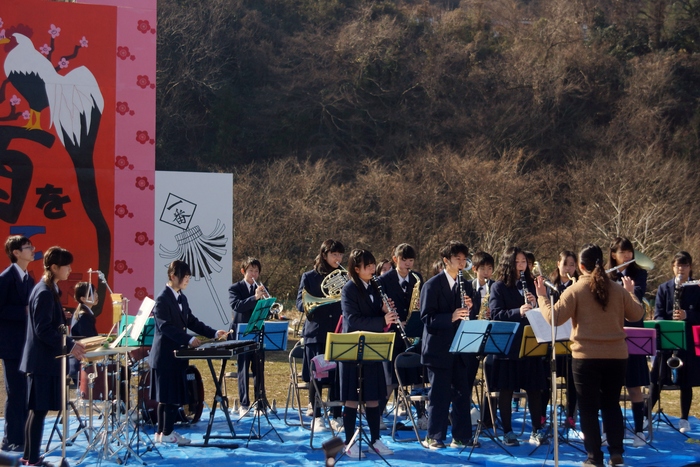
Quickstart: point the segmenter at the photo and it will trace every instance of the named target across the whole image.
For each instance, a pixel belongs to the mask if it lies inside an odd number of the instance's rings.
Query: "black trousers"
[[[589,459],[597,463],[603,463],[603,454],[601,448],[601,436],[598,413],[600,411],[606,430],[608,445],[608,450],[611,455],[623,453],[624,423],[619,401],[621,389],[625,382],[627,359],[577,359],[573,358],[572,365],[573,374],[578,400],[581,429],[584,435],[584,443]]]
[[[28,414],[27,401],[27,378],[25,374],[19,371],[21,359],[3,359],[3,368],[5,383],[6,395],[4,432],[3,443],[7,445],[13,444],[19,446],[24,446],[25,431],[25,427]]]

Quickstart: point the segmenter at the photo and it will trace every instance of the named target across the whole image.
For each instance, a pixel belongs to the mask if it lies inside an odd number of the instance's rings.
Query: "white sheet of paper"
[[[543,316],[539,308],[535,308],[528,311],[526,315],[535,335],[536,339],[538,343],[551,342],[551,328]],[[555,331],[556,341],[566,341],[570,339],[572,328],[571,318],[564,323],[556,327]]]
[[[145,297],[134,319],[132,328],[130,333],[130,337],[134,340],[138,340],[139,336],[144,328],[145,324],[153,309],[155,305],[155,301],[148,297]]]

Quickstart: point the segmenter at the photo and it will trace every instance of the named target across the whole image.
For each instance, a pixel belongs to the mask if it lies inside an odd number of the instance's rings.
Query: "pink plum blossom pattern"
[[[52,49],[48,44],[45,44],[39,48],[39,51],[44,55],[48,56]]]
[[[0,27],[1,29],[4,24],[2,20],[2,18],[0,18]]]
[[[60,34],[61,28],[56,26],[53,24],[52,23],[48,32],[51,35],[52,39],[56,39]]]
[[[128,158],[125,156],[116,156],[115,165],[115,166],[121,170],[128,168],[133,171],[134,165],[129,163]]]
[[[134,296],[136,299],[141,301],[145,299],[145,297],[153,298],[149,293],[148,295],[147,289],[144,287],[136,287],[135,290]]]
[[[30,118],[30,114],[29,110],[25,110],[22,114],[22,116],[25,120],[29,120]]]
[[[117,204],[115,207],[115,215],[116,215],[121,218],[127,217],[132,218],[134,217],[134,214],[130,212],[129,211],[126,205],[122,204]]]
[[[127,102],[117,102],[116,105],[116,110],[119,114],[124,115],[128,114],[132,116],[133,116],[135,112],[129,108],[129,106]]]
[[[139,20],[138,22],[137,29],[144,34],[145,34],[151,30],[151,28],[150,24],[148,20]]]
[[[128,47],[118,46],[117,55],[120,59],[125,60],[129,57],[131,56],[130,52]]]
[[[146,244],[152,245],[153,241],[148,239],[149,238],[146,232],[136,232],[135,237],[135,242],[142,246]]]
[[[21,103],[21,99],[16,95],[13,95],[10,100],[10,104],[13,106],[16,106],[20,104]]]
[[[58,65],[61,69],[67,68],[69,65],[69,61],[63,57],[59,60]]]
[[[6,38],[5,33],[5,29],[1,29],[0,32],[0,39],[4,39]],[[2,24],[1,19],[0,18],[0,28]]]
[[[81,47],[86,48],[88,47],[88,41],[84,35],[81,40],[79,42]]]
[[[148,131],[137,131],[136,139],[139,143],[144,144],[146,144],[150,139],[148,133]]]
[[[136,84],[143,89],[144,89],[150,85],[150,80],[148,76],[144,75],[138,75],[137,78],[137,82]]]
[[[150,185],[148,180],[147,177],[137,177],[136,180],[135,186],[141,190],[146,190],[144,189],[149,188],[153,185]]]
[[[129,275],[133,273],[133,269],[128,267],[126,261],[124,260],[115,260],[115,261],[114,269],[117,273],[122,274],[126,271]]]

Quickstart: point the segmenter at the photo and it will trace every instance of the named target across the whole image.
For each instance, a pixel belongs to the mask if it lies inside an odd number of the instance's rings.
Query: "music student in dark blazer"
[[[499,391],[499,408],[504,434],[503,443],[508,446],[519,446],[519,439],[512,430],[512,403],[513,391],[523,389],[527,392],[533,430],[529,439],[530,443],[538,445],[548,443],[548,438],[543,426],[542,391],[547,390],[548,363],[541,357],[533,357],[519,358],[520,346],[523,337],[524,327],[529,324],[527,312],[533,308],[536,298],[533,278],[529,268],[525,252],[516,246],[505,249],[498,267],[498,281],[492,285],[489,301],[492,320],[517,322],[519,325],[509,352],[507,356],[496,356],[493,367],[494,385],[489,389]]]
[[[26,396],[27,378],[19,369],[26,337],[27,318],[29,297],[34,285],[34,280],[27,271],[28,264],[34,260],[35,248],[27,237],[16,235],[6,238],[5,251],[11,263],[0,275],[0,358],[2,358],[6,395],[4,428],[1,449],[5,451],[24,452],[24,430],[27,417]]]
[[[646,446],[646,439],[643,427],[645,412],[644,408],[643,387],[650,385],[650,375],[645,355],[629,355],[627,364],[625,385],[631,402],[635,434],[633,440],[633,447]],[[634,281],[634,294],[642,304],[647,286],[647,271],[634,262],[608,274],[610,279],[622,285],[622,277],[628,277]],[[610,246],[609,259],[605,269],[612,268],[634,259],[634,249],[631,241],[625,237],[616,237]],[[643,327],[644,315],[640,320],[633,322],[625,321],[625,327]]]
[[[557,268],[550,274],[549,280],[557,289],[558,293],[553,296],[555,304],[563,292],[569,287],[574,284],[580,275],[577,266],[577,258],[575,252],[568,250],[564,250],[559,253],[557,264]],[[569,353],[564,355],[556,354],[556,372],[557,376],[565,378],[566,386],[566,418],[564,422],[565,428],[575,429],[576,424],[574,418],[577,401],[577,397],[573,377],[572,361],[571,354]],[[550,391],[543,391],[542,406],[545,411],[550,399]],[[550,296],[551,291],[547,288],[547,296]],[[548,382],[551,386],[551,377]]]
[[[56,357],[62,355],[64,335],[66,340],[66,348],[72,356],[79,360],[84,357],[85,349],[82,344],[65,335],[68,331],[64,313],[60,301],[59,281],[68,279],[74,257],[69,251],[54,245],[46,251],[43,259],[44,275],[32,290],[29,300],[29,310],[25,344],[20,368],[27,376],[27,404],[29,411],[25,427],[25,436],[24,454],[21,460],[27,465],[46,465],[39,455],[42,439],[45,418],[49,410],[61,410],[65,405],[61,398],[61,388],[65,381],[65,375],[61,374],[61,359]]]
[[[401,243],[393,250],[392,260],[395,267],[377,278],[387,296],[392,300],[399,319],[405,327],[408,318],[410,302],[413,292],[419,281],[423,284],[423,278],[420,273],[412,270],[416,257],[415,249],[407,243]],[[390,329],[395,333],[393,354],[392,361],[384,362],[385,378],[388,386],[398,383],[394,370],[393,362],[399,354],[406,351],[407,347],[403,339],[398,324],[393,324]],[[380,411],[383,412],[388,401],[389,393],[387,398],[380,402]],[[408,376],[407,382],[415,382],[415,375]]]
[[[93,313],[91,308],[99,303],[99,298],[97,293],[93,290],[91,285],[87,282],[79,282],[74,289],[74,298],[79,304],[73,314],[71,321],[70,333],[72,337],[79,338],[93,337],[98,335],[96,324],[96,318]],[[69,374],[74,381],[78,382],[78,376],[80,372],[80,362],[71,357],[69,360]]]
[[[370,284],[376,269],[376,260],[370,251],[355,248],[350,254],[348,265],[350,279],[343,288],[341,294],[341,303],[343,315],[342,332],[347,333],[358,331],[383,332],[388,331],[390,325],[395,323],[398,318],[398,314],[387,309],[375,287]],[[363,383],[362,392],[365,405],[367,423],[370,431],[370,441],[369,452],[386,456],[394,453],[380,440],[380,416],[379,401],[386,397],[386,386],[381,362],[363,363],[362,369]],[[359,385],[357,365],[352,363],[339,362],[341,388],[340,397],[344,404],[343,418],[346,441],[346,454],[351,458],[357,459],[364,456],[359,450],[354,437],[359,399],[358,391]]]
[[[488,307],[488,301],[491,288],[495,282],[492,278],[495,266],[495,261],[492,255],[484,251],[478,251],[472,255],[472,268],[476,276],[471,282],[474,293],[474,303],[478,303],[479,311],[478,318],[490,320],[490,311]],[[497,409],[497,397],[488,397],[484,393],[483,398],[484,407],[482,413],[484,426],[488,428],[492,428],[491,413],[496,413]],[[492,370],[493,366],[493,355],[488,355],[484,361],[484,365],[487,367],[486,373],[489,378],[489,387],[491,387],[493,376]]]
[[[177,260],[170,264],[167,271],[168,281],[165,287],[156,298],[154,310],[155,328],[152,346],[149,358],[151,383],[150,398],[158,402],[157,415],[157,428],[154,440],[158,443],[176,443],[180,445],[190,444],[190,440],[173,431],[174,424],[177,417],[178,407],[188,403],[186,372],[190,362],[186,359],[182,359],[174,357],[174,351],[190,347],[195,348],[201,345],[201,341],[187,332],[188,329],[202,336],[219,339],[228,333],[224,330],[216,330],[198,320],[194,315],[183,292],[189,284],[191,273],[189,265],[183,261]]]
[[[265,287],[257,284],[262,268],[261,263],[257,258],[248,257],[242,261],[240,268],[243,279],[229,286],[229,302],[233,312],[233,319],[230,327],[231,333],[229,339],[236,339],[237,325],[248,323],[258,300],[265,298],[266,294]],[[249,377],[253,375],[254,393],[264,394],[263,379],[258,376],[257,363],[264,365],[264,354],[262,350],[237,356],[238,368],[237,380],[240,405],[239,416],[252,416],[250,408]]]
[[[693,398],[693,387],[700,387],[700,358],[693,349],[694,338],[693,333],[693,326],[700,326],[700,287],[696,285],[681,286],[693,278],[691,255],[685,251],[680,251],[674,255],[672,262],[672,270],[674,278],[660,285],[657,290],[654,316],[654,320],[680,320],[686,323],[685,330],[686,348],[677,351],[676,355],[684,364],[674,372],[669,368],[668,361],[674,353],[673,351],[659,351],[654,361],[651,376],[652,384],[652,407],[658,402],[662,385],[676,385],[680,387],[680,406],[681,416],[679,422],[679,432],[684,433],[690,431],[691,426],[688,420]],[[679,296],[674,300],[675,293]]]
[[[335,331],[342,313],[340,300],[318,307],[306,317],[302,332],[304,343],[304,356],[302,372],[302,379],[310,383],[310,361],[319,354],[324,354],[328,333]],[[313,269],[304,273],[301,278],[296,301],[296,306],[300,313],[304,314],[304,309],[302,296],[304,291],[313,297],[324,298],[321,285],[328,274],[340,268],[345,252],[345,247],[339,240],[327,239],[320,246],[318,255],[315,257]],[[332,380],[328,396],[331,401],[339,401],[340,393],[339,379],[337,372],[333,371],[329,376]],[[336,432],[343,429],[342,414],[342,407],[333,407],[331,424]],[[306,413],[314,417],[312,428],[315,432],[326,430],[320,408],[317,408],[316,413]],[[316,396],[314,388],[311,384],[309,391],[309,403],[311,407]]]
[[[426,366],[431,387],[429,397],[427,438],[426,443],[431,450],[445,448],[450,404],[452,404],[452,438],[451,447],[461,448],[479,442],[473,439],[470,411],[471,396],[478,365],[476,355],[452,354],[449,350],[457,330],[462,320],[478,318],[478,310],[473,301],[473,291],[471,281],[463,280],[460,288],[464,295],[460,297],[459,271],[465,269],[468,258],[468,248],[464,243],[450,240],[439,252],[445,269],[428,280],[422,288],[420,298],[420,315],[424,325],[421,362]]]
[[[583,461],[584,466],[603,467],[603,456],[598,411],[608,429],[608,450],[610,455],[608,466],[624,465],[623,455],[624,422],[619,401],[622,386],[624,382],[628,351],[624,329],[625,319],[633,322],[643,318],[644,309],[633,293],[634,283],[629,277],[623,277],[621,286],[610,280],[603,266],[603,252],[596,244],[583,245],[578,256],[579,269],[583,272],[581,278],[564,292],[552,309],[545,290],[544,278],[540,276],[537,280],[538,303],[545,320],[559,326],[570,319],[572,323],[571,344],[574,380],[578,396],[581,427],[587,459]]]

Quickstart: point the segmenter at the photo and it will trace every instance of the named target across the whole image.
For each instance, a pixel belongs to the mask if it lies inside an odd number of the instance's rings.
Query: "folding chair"
[[[417,425],[417,414],[415,417],[412,409],[413,403],[429,403],[428,390],[423,384],[413,387],[405,381],[406,373],[412,370],[422,370],[421,360],[421,354],[410,352],[404,352],[398,355],[394,363],[394,370],[398,380],[397,397],[395,403],[395,407],[402,403],[406,409],[406,413],[409,418],[412,425],[416,440],[422,446],[428,448],[421,441]],[[397,442],[403,442],[414,441],[411,439],[396,439],[396,433],[398,418],[398,410],[394,409],[394,418],[392,430],[392,439]]]
[[[337,434],[331,423],[330,416],[332,408],[337,407],[342,407],[343,403],[340,401],[332,401],[327,397],[324,401],[322,394],[322,389],[327,387],[327,393],[330,394],[330,385],[335,383],[330,379],[335,377],[335,375],[330,376],[321,380],[317,379],[315,360],[311,360],[310,365],[311,384],[313,385],[315,392],[315,396],[313,404],[314,419],[317,408],[321,408],[321,415],[331,432],[331,437],[335,437]],[[310,441],[310,449],[318,449],[318,447],[314,447],[313,442],[314,438],[313,421],[312,421]],[[335,372],[339,370],[336,368],[331,371]]]
[[[299,340],[291,350],[288,358],[289,362],[290,376],[285,410],[284,421],[287,426],[300,426],[304,428],[311,428],[305,424],[303,418],[300,391],[309,391],[311,383],[304,382],[302,378],[302,368],[304,356],[304,346]],[[288,420],[288,412],[290,408],[298,412],[299,419],[299,423]]]

